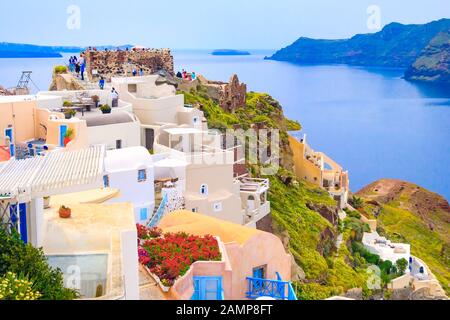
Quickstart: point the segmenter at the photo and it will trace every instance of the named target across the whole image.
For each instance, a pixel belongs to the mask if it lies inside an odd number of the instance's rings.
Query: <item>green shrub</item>
[[[0,300],[35,300],[39,299],[42,295],[37,291],[33,290],[33,284],[27,279],[23,277],[18,277],[15,273],[9,272],[2,277],[0,277]]]
[[[406,270],[408,265],[408,261],[404,258],[397,260],[395,265],[397,269],[397,272],[401,275],[403,275],[404,274]]]
[[[355,196],[353,196],[349,201],[354,208],[357,209],[363,208],[364,204],[364,200],[362,198]]]
[[[67,67],[65,66],[55,66],[54,71],[56,74],[67,73]]]
[[[322,300],[342,293],[342,289],[329,286],[325,286],[315,283],[295,283],[293,288],[296,288],[296,295],[299,300]]]
[[[0,277],[10,272],[22,275],[20,276],[30,280],[33,284],[33,289],[41,294],[41,299],[50,300],[68,300],[77,298],[78,294],[74,290],[65,288],[63,284],[63,276],[60,270],[54,269],[49,266],[42,249],[35,248],[29,244],[24,243],[16,232],[10,235],[0,226]]]
[[[359,219],[361,218],[361,214],[357,211],[354,211],[347,208],[344,209],[344,210],[349,218],[350,217],[351,217]]]

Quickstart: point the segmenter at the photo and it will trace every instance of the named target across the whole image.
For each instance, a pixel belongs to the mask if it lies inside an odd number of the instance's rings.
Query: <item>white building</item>
[[[119,149],[107,151],[105,162],[105,170],[103,178],[104,186],[120,190],[120,196],[108,202],[131,202],[134,206],[135,219],[137,223],[145,224],[152,216],[155,206],[154,167],[152,157],[148,151],[142,147],[130,147],[132,148]]]
[[[60,267],[65,275],[80,272],[80,287],[75,283],[75,289],[82,289],[85,298],[139,299],[138,276],[137,236],[133,212],[131,204],[113,204],[106,206],[98,204],[103,195],[98,195],[98,189],[103,186],[105,146],[98,146],[74,151],[55,150],[43,156],[37,156],[23,160],[12,158],[0,167],[0,227],[17,230],[23,241],[37,247],[42,247],[52,265]],[[72,211],[72,216],[69,220],[60,218],[58,212],[61,205],[69,207]],[[60,201],[44,208],[45,197],[57,198],[62,197]],[[78,194],[72,197],[66,195],[74,193]],[[84,192],[84,198],[78,195]],[[68,198],[77,199],[71,202]],[[67,287],[72,286],[66,282]]]
[[[119,111],[111,114],[105,114],[97,113],[84,118],[87,124],[88,140],[89,145],[105,144],[108,150],[119,149],[130,147],[136,147],[141,145],[141,129],[139,120],[132,114],[126,111]]]
[[[410,252],[410,245],[402,243],[394,243],[384,237],[382,237],[376,232],[369,233],[364,233],[362,241],[363,244],[366,249],[373,254],[379,255],[382,260],[386,261],[390,261],[394,264],[399,260],[404,258],[409,264],[411,255]]]

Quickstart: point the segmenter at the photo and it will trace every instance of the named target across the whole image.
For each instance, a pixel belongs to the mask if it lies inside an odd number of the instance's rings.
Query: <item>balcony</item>
[[[263,279],[259,278],[247,277],[248,285],[248,289],[245,296],[249,299],[255,299],[265,297],[269,297],[278,300],[297,300],[297,298],[291,282],[282,281],[280,275],[277,273],[278,280],[273,280]]]
[[[246,178],[244,178],[239,181],[241,182],[240,191],[243,192],[261,194],[269,190],[269,179]]]

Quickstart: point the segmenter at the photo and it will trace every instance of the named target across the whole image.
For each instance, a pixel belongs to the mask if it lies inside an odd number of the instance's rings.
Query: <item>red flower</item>
[[[138,226],[138,233],[140,236],[139,258],[139,262],[149,267],[151,272],[157,275],[161,280],[165,280],[168,283],[173,284],[178,277],[184,275],[189,269],[192,264],[197,261],[219,261],[221,256],[217,241],[213,236],[209,235],[202,237],[191,235],[184,233],[167,233],[162,235],[162,231],[156,228],[150,229],[144,226]]]

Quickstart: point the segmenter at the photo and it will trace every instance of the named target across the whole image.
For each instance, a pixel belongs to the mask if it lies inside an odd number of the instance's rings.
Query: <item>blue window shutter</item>
[[[109,180],[109,176],[108,175],[104,175],[103,178],[104,187],[107,188],[110,186]]]
[[[140,220],[143,221],[147,220],[148,218],[148,209],[146,208],[141,208],[140,211]]]
[[[64,147],[64,139],[67,132],[67,125],[61,125],[60,128],[60,147]]]

